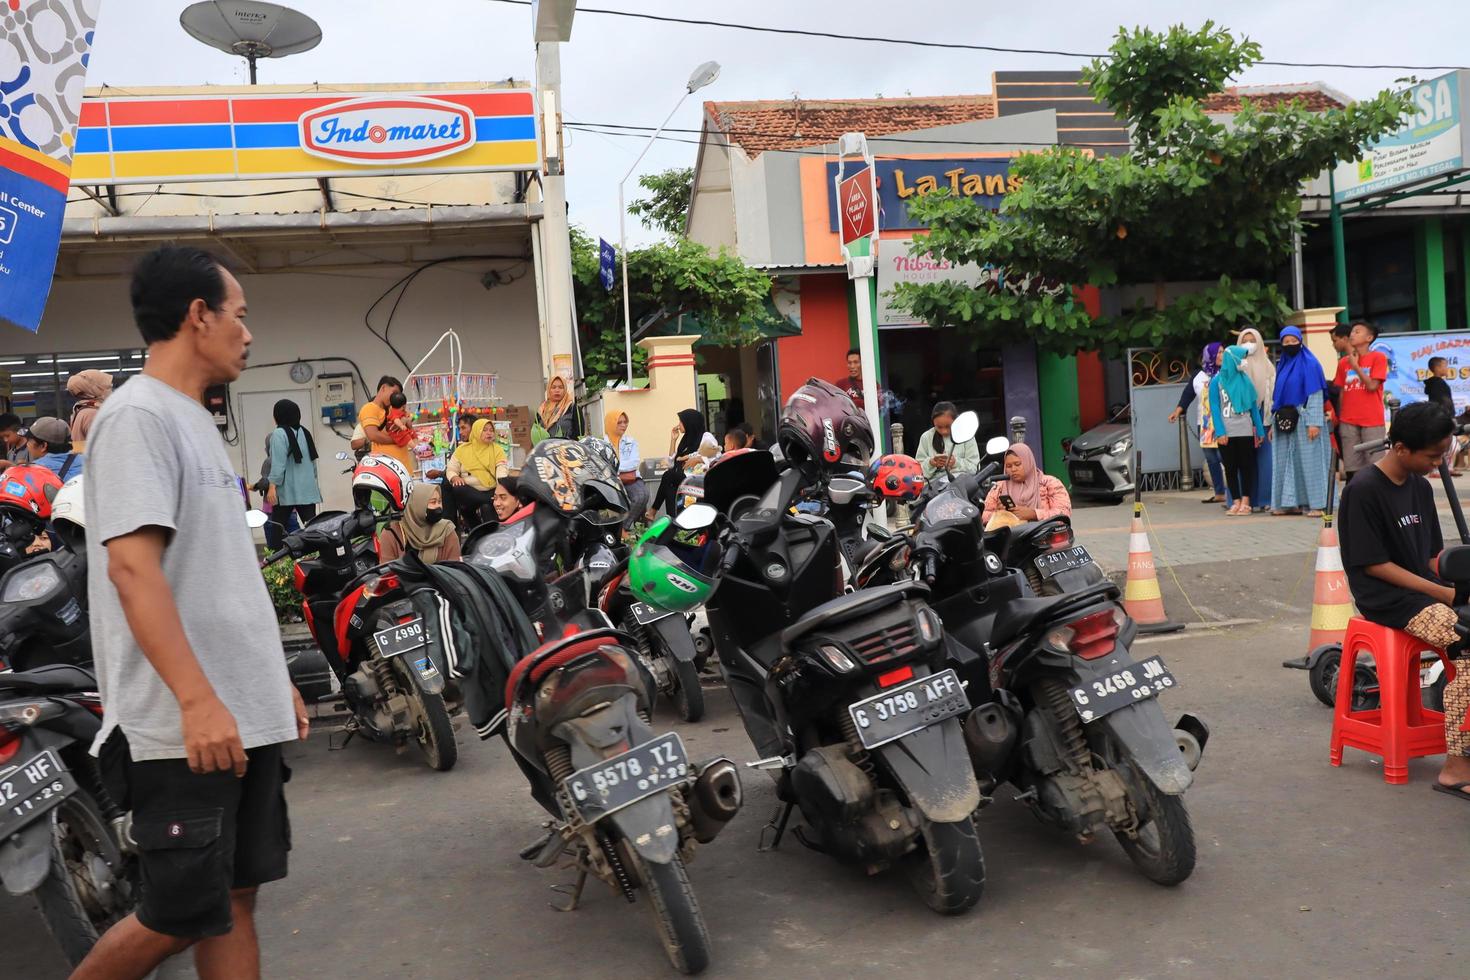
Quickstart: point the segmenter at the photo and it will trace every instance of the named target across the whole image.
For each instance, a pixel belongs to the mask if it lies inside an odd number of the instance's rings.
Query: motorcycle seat
[[[550,671],[595,650],[607,645],[620,646],[624,635],[616,630],[608,628],[582,631],[546,643],[516,663],[509,676],[506,686],[506,709],[513,708],[517,691],[528,675],[531,684],[539,683]]]
[[[926,599],[930,592],[928,586],[918,581],[905,581],[889,585],[861,590],[846,594],[815,607],[794,624],[783,631],[781,641],[783,646],[789,646],[808,634],[860,616],[864,616],[910,597]]]
[[[1071,610],[1079,610],[1102,601],[1115,600],[1119,594],[1117,586],[1109,580],[1076,592],[1050,597],[1012,599],[996,613],[990,641],[993,646],[1000,646],[1027,632],[1039,621],[1062,618]]]
[[[72,693],[84,691],[96,691],[98,687],[96,678],[90,670],[68,664],[54,664],[39,667],[25,672],[0,673],[0,690],[7,690],[40,693]]]

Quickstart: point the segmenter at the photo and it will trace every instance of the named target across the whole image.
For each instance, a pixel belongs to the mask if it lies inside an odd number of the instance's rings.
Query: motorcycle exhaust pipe
[[[987,794],[995,787],[1015,747],[1019,735],[1018,728],[1008,711],[997,702],[983,704],[971,711],[962,724],[962,728],[974,771],[981,784],[982,793]]]
[[[743,800],[743,794],[737,767],[728,759],[721,757],[712,760],[701,767],[692,787],[689,803],[695,839],[702,843],[709,843],[740,810]]]

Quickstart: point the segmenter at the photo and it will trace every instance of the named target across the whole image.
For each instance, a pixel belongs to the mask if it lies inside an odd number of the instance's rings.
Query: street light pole
[[[650,137],[640,153],[618,184],[619,238],[619,247],[622,272],[622,285],[625,338],[626,380],[631,387],[633,375],[631,349],[630,293],[629,287],[626,236],[626,209],[624,199],[626,182],[662,132],[690,94],[714,81],[718,76],[721,67],[715,62],[707,62],[700,65],[691,75],[686,85],[686,90],[668,115]]]

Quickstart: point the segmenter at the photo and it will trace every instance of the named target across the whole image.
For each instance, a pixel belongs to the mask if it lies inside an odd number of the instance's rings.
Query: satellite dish
[[[191,37],[218,50],[244,57],[248,61],[250,84],[256,84],[256,62],[258,58],[279,58],[307,51],[320,44],[322,33],[319,25],[309,16],[279,4],[246,0],[204,0],[188,6],[180,15],[180,24]]]

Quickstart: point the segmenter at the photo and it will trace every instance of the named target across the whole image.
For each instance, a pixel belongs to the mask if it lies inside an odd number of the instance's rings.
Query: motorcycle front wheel
[[[676,854],[668,864],[649,863],[629,847],[628,852],[654,914],[658,933],[671,964],[683,974],[697,974],[707,967],[710,956],[710,943],[708,933],[682,859]]]
[[[425,691],[415,673],[409,668],[403,666],[400,658],[395,662],[400,680],[405,686],[412,705],[416,728],[414,736],[430,768],[441,773],[452,769],[457,761],[457,744],[447,708],[441,695]]]
[[[986,875],[983,854],[972,818],[950,823],[922,822],[920,846],[907,857],[909,880],[929,908],[943,915],[956,915],[967,911],[978,903],[983,893]]]

